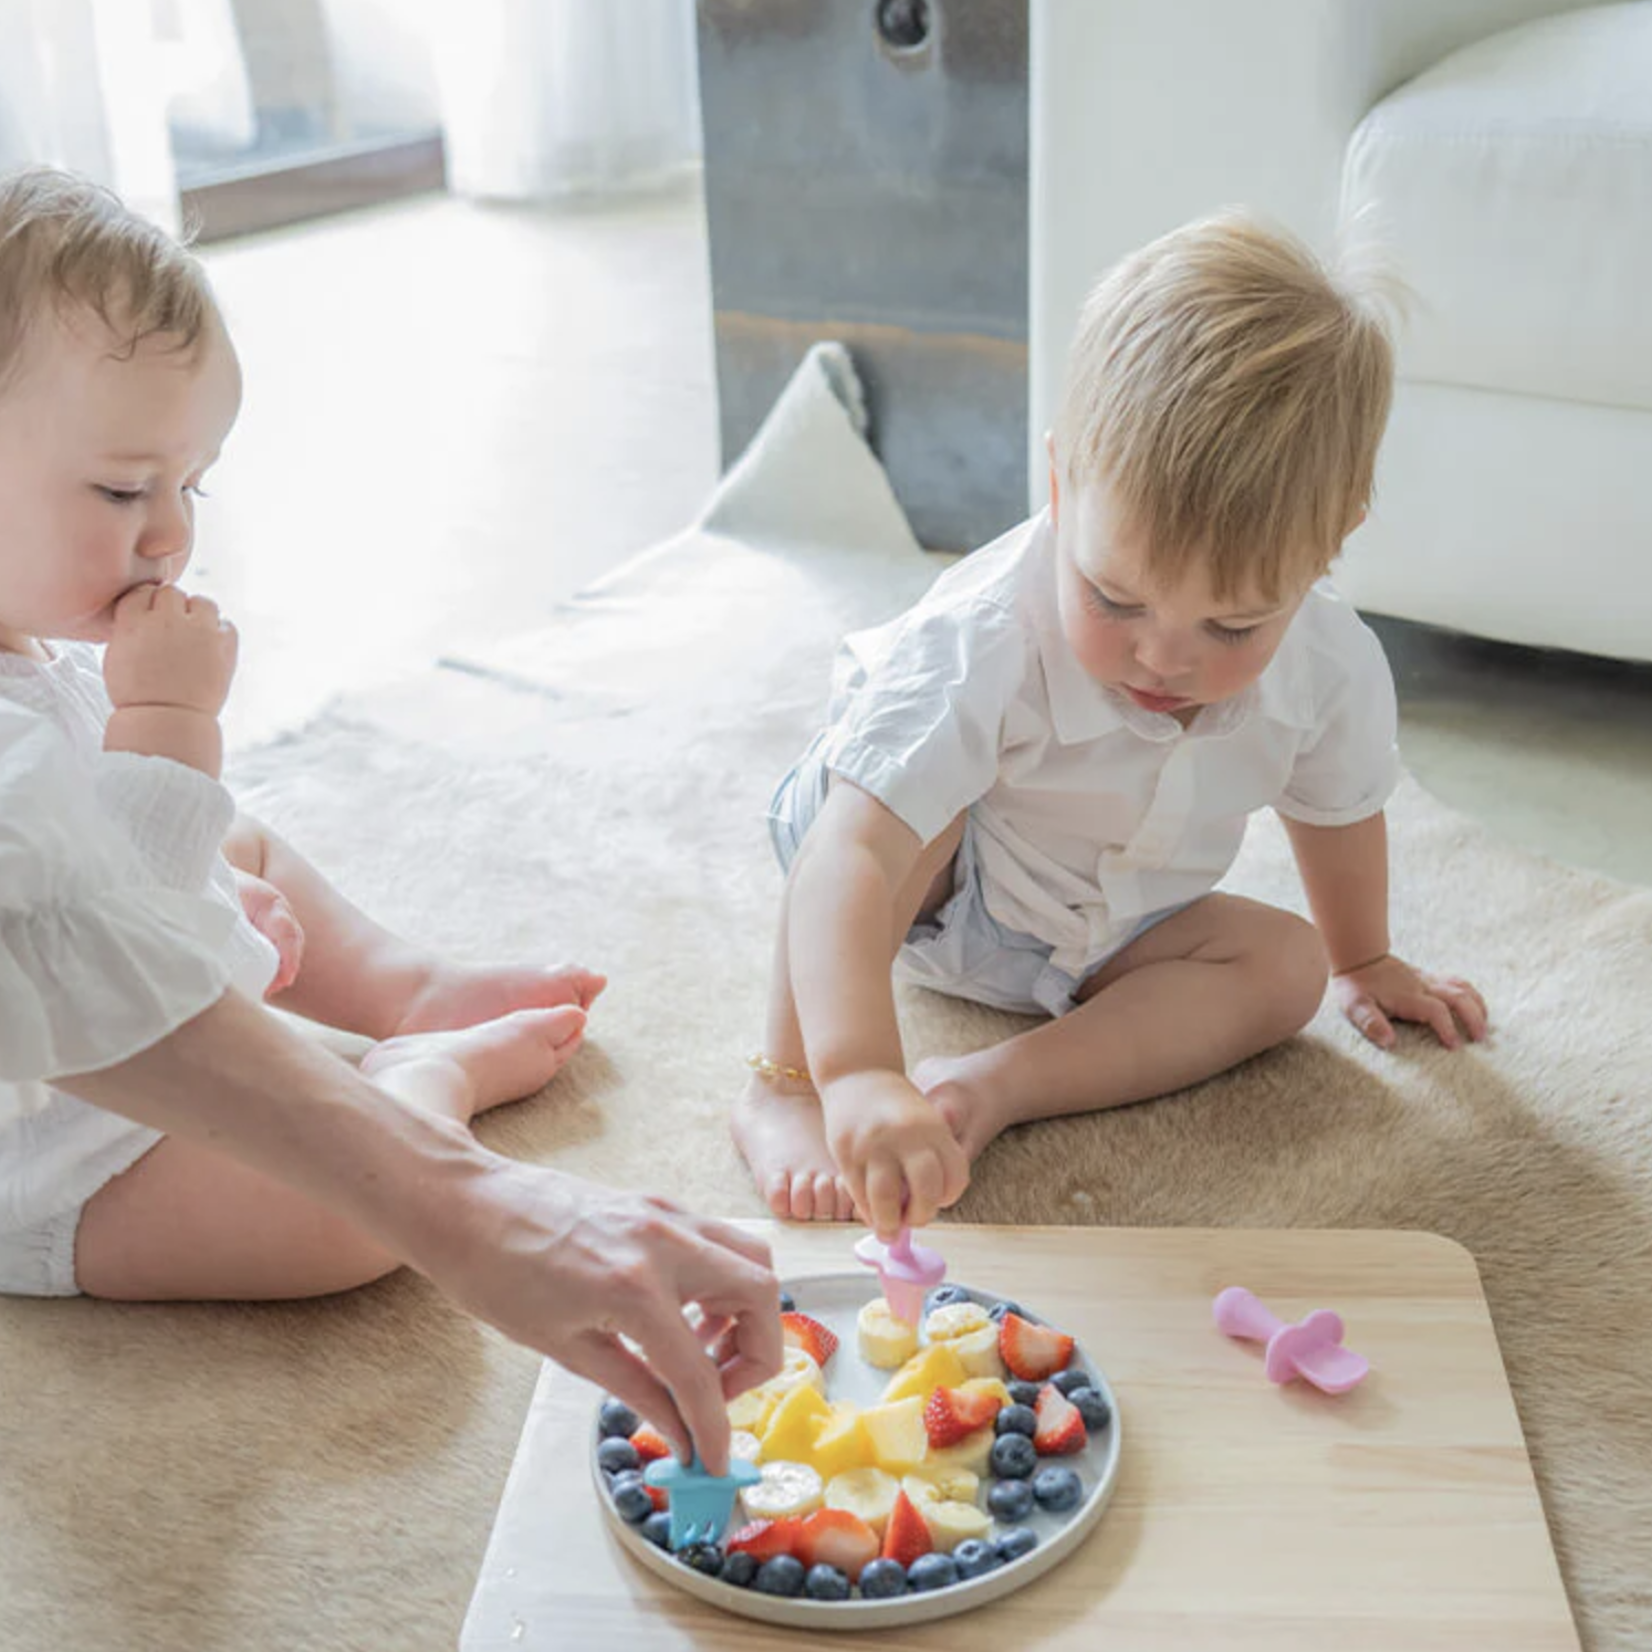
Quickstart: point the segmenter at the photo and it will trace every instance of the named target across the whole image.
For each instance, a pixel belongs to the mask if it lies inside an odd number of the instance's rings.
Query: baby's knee
[[[1285,1030],[1281,1036],[1291,1036],[1315,1017],[1323,1000],[1329,977],[1329,963],[1321,935],[1314,925],[1293,913],[1277,910],[1270,917],[1262,960],[1273,984],[1278,1016]]]

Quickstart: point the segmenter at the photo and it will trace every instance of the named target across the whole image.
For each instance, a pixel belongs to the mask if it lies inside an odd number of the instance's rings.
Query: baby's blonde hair
[[[1069,360],[1067,385],[1054,432],[1057,460],[1070,486],[1105,482],[1129,532],[1140,535],[1152,574],[1174,584],[1197,565],[1223,602],[1254,591],[1273,603],[1323,574],[1371,496],[1376,456],[1392,398],[1393,346],[1383,303],[1394,283],[1332,270],[1296,239],[1234,208],[1174,231],[1119,262],[1089,294]]]
[[[32,168],[0,179],[0,389],[13,376],[25,355],[31,330],[51,306],[60,315],[83,309],[97,316],[117,339],[117,354],[129,355],[147,338],[160,337],[181,350],[191,350],[219,314],[203,269],[185,247],[159,227],[133,213],[109,190],[76,176],[48,168]]]

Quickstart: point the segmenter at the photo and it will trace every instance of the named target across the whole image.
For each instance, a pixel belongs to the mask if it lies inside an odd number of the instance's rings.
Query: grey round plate
[[[980,1577],[939,1590],[884,1600],[819,1601],[763,1595],[695,1572],[652,1543],[617,1515],[595,1455],[599,1437],[593,1421],[590,1463],[600,1505],[615,1537],[641,1564],[689,1594],[732,1613],[771,1624],[823,1631],[871,1630],[925,1622],[969,1611],[1026,1587],[1070,1555],[1098,1524],[1115,1487],[1121,1450],[1121,1426],[1117,1398],[1100,1369],[1079,1344],[1070,1363],[1087,1371],[1113,1410],[1110,1426],[1091,1438],[1084,1452],[1060,1459],[1061,1466],[1075,1468],[1085,1483],[1085,1497],[1076,1509],[1056,1516],[1036,1507],[1024,1522],[1039,1534],[1039,1545],[1028,1554]],[[878,1290],[869,1273],[806,1276],[786,1283],[799,1311],[814,1317],[838,1335],[840,1344],[826,1370],[829,1398],[865,1406],[875,1403],[892,1374],[863,1364],[856,1353],[858,1311]],[[989,1310],[1003,1298],[970,1287],[972,1299]],[[978,1493],[982,1506],[993,1479],[987,1474]]]

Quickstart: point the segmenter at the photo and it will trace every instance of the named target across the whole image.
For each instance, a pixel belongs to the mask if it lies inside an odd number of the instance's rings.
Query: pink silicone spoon
[[[1369,1361],[1341,1345],[1345,1329],[1341,1317],[1331,1310],[1314,1310],[1296,1325],[1282,1322],[1251,1291],[1236,1285],[1223,1290],[1214,1300],[1214,1317],[1218,1328],[1231,1337],[1266,1342],[1264,1369],[1268,1378],[1279,1385],[1299,1376],[1328,1394],[1341,1394],[1355,1387],[1369,1372]]]
[[[921,1320],[926,1293],[945,1278],[946,1264],[936,1250],[914,1242],[909,1228],[902,1226],[893,1242],[886,1246],[872,1234],[864,1235],[855,1245],[855,1254],[863,1264],[877,1271],[886,1301],[892,1313],[905,1323],[916,1324]]]

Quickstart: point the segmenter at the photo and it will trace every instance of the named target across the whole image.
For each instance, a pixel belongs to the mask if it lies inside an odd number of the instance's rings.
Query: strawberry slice
[[[931,1448],[941,1449],[952,1445],[993,1421],[1001,1407],[1001,1399],[990,1392],[980,1391],[973,1392],[937,1387],[932,1393],[923,1413],[923,1419]]]
[[[1057,1456],[1075,1453],[1085,1448],[1088,1439],[1087,1432],[1082,1416],[1067,1398],[1051,1384],[1045,1384],[1040,1391],[1035,1409],[1037,1425],[1033,1440],[1037,1453],[1042,1456]]]
[[[647,1490],[656,1512],[666,1512],[669,1508],[669,1493],[663,1488],[652,1486],[646,1486]]]
[[[1047,1326],[1035,1325],[1013,1313],[1005,1313],[1000,1327],[999,1352],[1006,1365],[1019,1380],[1043,1381],[1065,1367],[1070,1360],[1074,1347],[1074,1339]]]
[[[667,1457],[672,1454],[670,1446],[658,1432],[648,1427],[642,1427],[630,1437],[630,1442],[644,1464]]]
[[[725,1552],[745,1551],[761,1562],[782,1555],[796,1555],[801,1536],[802,1520],[794,1516],[771,1521],[761,1520],[749,1523],[728,1535],[723,1544]]]
[[[825,1507],[802,1520],[795,1556],[807,1567],[823,1564],[837,1568],[856,1582],[864,1566],[880,1555],[878,1535],[865,1520],[847,1510]]]
[[[824,1367],[839,1344],[839,1339],[831,1330],[810,1316],[795,1311],[782,1314],[783,1340],[788,1345],[800,1347],[809,1354],[818,1366]]]
[[[886,1529],[882,1546],[882,1557],[896,1560],[909,1569],[914,1561],[933,1549],[933,1540],[920,1513],[903,1490],[897,1494]]]

